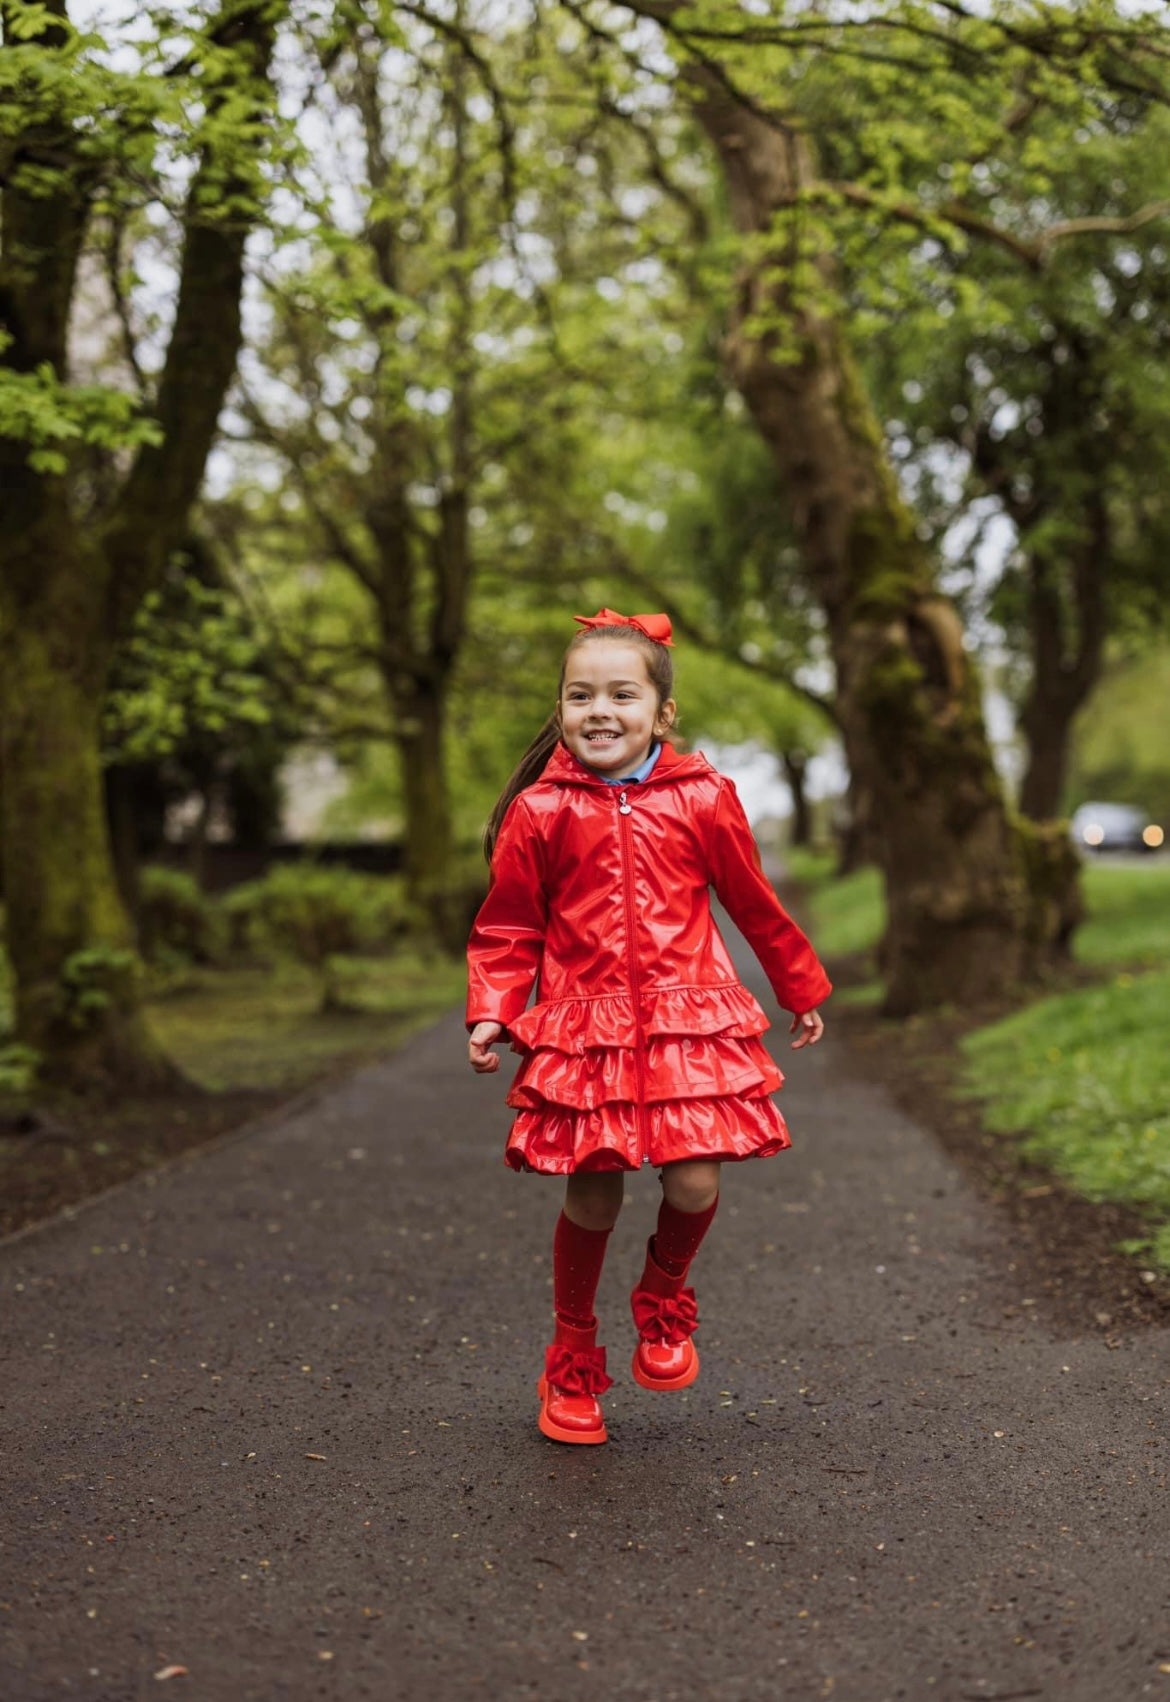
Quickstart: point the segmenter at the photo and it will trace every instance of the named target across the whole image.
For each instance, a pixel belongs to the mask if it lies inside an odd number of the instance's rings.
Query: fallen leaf
[[[153,1674],[156,1681],[165,1681],[176,1677],[188,1675],[188,1670],[184,1665],[172,1664],[164,1667]]]

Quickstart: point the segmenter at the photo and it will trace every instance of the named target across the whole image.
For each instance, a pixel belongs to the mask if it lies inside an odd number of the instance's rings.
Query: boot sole
[[[546,1406],[547,1384],[545,1378],[541,1377],[537,1385],[537,1391],[541,1401],[541,1408],[538,1417],[538,1427],[543,1435],[552,1440],[573,1445],[597,1445],[607,1443],[608,1437],[604,1422],[599,1430],[587,1431],[570,1430],[557,1425],[548,1417]]]
[[[655,1379],[648,1376],[642,1369],[636,1349],[631,1367],[634,1380],[643,1388],[656,1391],[672,1391],[687,1387],[697,1379],[700,1368],[698,1352],[695,1350],[693,1362],[687,1371],[674,1379]]]

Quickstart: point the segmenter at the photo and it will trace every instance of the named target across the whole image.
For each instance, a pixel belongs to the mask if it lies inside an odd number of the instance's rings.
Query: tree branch
[[[674,629],[699,648],[762,676],[785,688],[808,704],[838,728],[840,724],[835,704],[798,681],[790,670],[767,658],[752,659],[722,640],[688,613],[659,582],[621,555],[614,565],[614,571],[668,615]]]
[[[250,112],[235,119],[234,134],[226,141],[239,151],[231,158],[212,140],[206,145],[188,192],[178,302],[154,412],[162,431],[161,442],[140,449],[101,538],[111,570],[110,619],[113,632],[124,630],[148,585],[179,540],[200,487],[226,391],[234,372],[241,340],[240,304],[245,243],[255,218],[258,155],[265,146],[272,94],[269,67],[274,41],[276,8],[271,0],[227,0],[216,29],[223,31],[218,73],[207,95],[210,108],[236,106],[248,90]],[[209,218],[209,209],[233,209]]]
[[[909,201],[892,201],[856,182],[828,180],[805,187],[776,202],[777,206],[791,206],[836,197],[854,206],[880,212],[893,220],[933,231],[940,221],[1001,248],[1034,272],[1042,271],[1050,250],[1059,242],[1079,236],[1096,234],[1127,235],[1158,219],[1170,216],[1170,199],[1152,203],[1125,217],[1088,217],[1054,223],[1029,241],[1001,228],[955,200],[934,208],[926,208]]]
[[[129,303],[122,285],[121,272],[123,239],[125,234],[125,215],[119,212],[111,215],[104,252],[108,279],[115,315],[121,332],[122,352],[135,383],[140,400],[146,401],[148,390],[146,378],[140,365],[130,317]]]
[[[475,69],[488,95],[496,121],[501,161],[501,194],[506,214],[511,217],[516,197],[515,130],[506,100],[496,80],[491,66],[475,44],[469,32],[454,20],[432,12],[416,0],[396,0],[395,9],[419,20],[457,44],[462,54]]]
[[[1043,254],[1058,242],[1076,236],[1097,234],[1118,235],[1130,234],[1150,223],[1170,215],[1170,200],[1161,200],[1150,204],[1125,217],[1087,217],[1064,221],[1049,227],[1036,239],[1036,247]]]

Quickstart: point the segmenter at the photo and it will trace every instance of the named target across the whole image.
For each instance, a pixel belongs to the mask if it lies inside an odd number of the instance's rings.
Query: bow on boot
[[[684,1287],[685,1276],[673,1277],[659,1267],[652,1257],[652,1240],[647,1247],[646,1263],[641,1279],[631,1296],[631,1306],[639,1337],[632,1364],[632,1375],[641,1386],[659,1391],[685,1388],[697,1378],[699,1370],[699,1357],[691,1338],[698,1324],[698,1309],[693,1289]]]
[[[642,1339],[660,1341],[673,1346],[681,1346],[695,1331],[698,1324],[698,1310],[694,1290],[690,1288],[681,1288],[676,1296],[655,1295],[642,1288],[637,1288],[630,1297],[635,1324]]]
[[[596,1345],[596,1319],[588,1330],[573,1326],[557,1318],[554,1340],[546,1349],[545,1370],[537,1385],[541,1404],[538,1425],[542,1433],[555,1440],[577,1444],[597,1444],[606,1442],[608,1438],[599,1397],[613,1384],[606,1372],[606,1350]]]

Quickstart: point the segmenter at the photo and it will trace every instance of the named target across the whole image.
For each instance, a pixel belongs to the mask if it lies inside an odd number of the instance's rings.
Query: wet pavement
[[[245,1134],[0,1247],[4,1490],[0,1546],[0,1700],[132,1702],[155,1696],[200,1702],[457,1701],[466,1698],[873,1702],[1037,1698],[1097,1702],[1170,1695],[1170,1532],[1166,1490],[1170,1333],[1063,1335],[1016,1265],[1010,1226],[973,1193],[933,1142],[829,1042],[790,1060],[783,1103],[795,1151],[726,1170],[721,1212],[696,1265],[703,1375],[682,1394],[651,1394],[632,1383],[627,1299],[657,1202],[655,1177],[633,1178],[598,1300],[616,1384],[606,1400],[610,1446],[573,1451],[538,1435],[534,1387],[550,1315],[549,1248],[559,1186],[504,1170],[503,1078],[473,1078],[455,1015],[398,1055]]]

